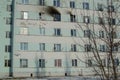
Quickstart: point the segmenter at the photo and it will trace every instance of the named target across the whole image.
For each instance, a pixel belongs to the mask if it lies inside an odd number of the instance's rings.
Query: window
[[[28,12],[23,12],[25,11],[21,12],[21,18],[24,19],[28,19]]]
[[[101,4],[97,4],[98,8],[99,11],[103,11],[103,5]]]
[[[28,4],[29,2],[29,0],[22,0],[22,4]]]
[[[106,59],[102,59],[102,64],[105,68],[107,66],[106,61]]]
[[[111,5],[109,6],[108,7],[108,11],[110,12],[114,12],[114,7],[115,6]]]
[[[61,44],[54,44],[54,51],[59,52],[61,51]]]
[[[120,59],[116,58],[114,60],[115,65],[118,66],[119,66],[119,60]]]
[[[112,18],[108,18],[108,24],[113,25],[117,24],[116,23],[116,20]]]
[[[93,50],[92,49],[91,44],[86,44],[84,45],[85,49],[85,52],[89,52]]]
[[[7,17],[6,20],[6,24],[11,24],[12,22],[11,23],[11,18]]]
[[[84,2],[83,5],[83,9],[87,9],[88,11],[89,7],[89,3],[88,2]]]
[[[11,38],[11,32],[10,31],[6,31],[6,38]]]
[[[20,59],[20,67],[23,68],[27,68],[28,66],[28,60],[26,59]]]
[[[99,24],[102,25],[104,24],[104,19],[100,17],[98,19]]]
[[[54,6],[59,7],[60,7],[60,0],[55,0],[53,1],[54,5]]]
[[[101,52],[105,52],[106,50],[106,46],[104,45],[100,45],[100,50]]]
[[[11,60],[5,60],[4,66],[7,67],[11,67]]]
[[[76,36],[76,29],[71,29],[71,36]]]
[[[71,46],[71,51],[72,51],[76,52],[77,50],[76,51],[76,46],[77,45],[73,44]]]
[[[57,13],[55,14],[53,14],[53,20],[56,21],[61,21],[61,15]]]
[[[114,49],[111,49],[115,52],[117,52],[119,47],[120,46],[113,46],[112,48]]]
[[[55,59],[54,65],[56,66],[54,67],[62,67],[62,60],[60,59]]]
[[[45,35],[45,28],[44,27],[40,27],[39,29],[40,33],[40,35]]]
[[[54,35],[57,36],[61,36],[61,29],[57,28],[55,28],[54,31]]]
[[[76,22],[76,16],[74,15],[70,15],[70,21],[72,22]]]
[[[39,0],[40,5],[44,6],[45,4],[45,0]]]
[[[45,13],[41,12],[39,14],[39,20],[44,20],[43,16],[44,14]]]
[[[45,59],[39,59],[39,67],[41,68],[45,68]]]
[[[90,17],[88,16],[84,16],[83,18],[83,22],[86,23],[90,23]]]
[[[45,43],[40,43],[39,46],[40,51],[45,51]]]
[[[75,8],[75,2],[74,1],[70,1],[70,8]]]
[[[72,66],[77,67],[77,59],[72,59]]]
[[[100,30],[99,33],[99,38],[104,38],[104,31]]]
[[[91,34],[91,30],[84,30],[84,37],[88,37],[89,38]]]
[[[10,45],[6,45],[5,48],[5,52],[11,52],[11,46]]]
[[[22,27],[21,29],[20,27],[20,34],[22,34],[27,35],[28,33],[28,28],[26,28]]]
[[[20,50],[28,50],[28,43],[26,42],[21,42],[20,45]]]
[[[88,67],[92,67],[92,60],[88,59],[87,62]]]
[[[10,11],[8,12],[12,11],[12,5],[7,5],[7,11]]]

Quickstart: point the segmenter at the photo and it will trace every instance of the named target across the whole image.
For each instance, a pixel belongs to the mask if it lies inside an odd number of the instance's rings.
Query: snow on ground
[[[49,78],[45,78],[37,79],[38,78],[34,79],[36,78],[32,78],[22,79],[23,80],[98,80],[100,79],[89,77],[90,78],[85,77],[87,78],[81,77],[47,77]]]

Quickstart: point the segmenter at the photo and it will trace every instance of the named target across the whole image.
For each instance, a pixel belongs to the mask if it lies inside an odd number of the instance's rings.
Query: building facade
[[[95,29],[95,33],[97,34],[99,38],[103,38],[105,36],[105,32],[101,29],[99,20],[102,13],[107,11],[108,9],[106,8],[107,4],[107,0],[5,0],[7,1],[0,2],[1,13],[0,14],[2,18],[0,18],[1,20],[1,32],[1,37],[0,41],[1,43],[0,48],[1,46],[0,55],[1,53],[0,60],[1,61],[0,68],[0,76],[3,77],[9,76],[18,77],[22,77],[43,76],[55,76],[76,75],[90,75],[95,74],[91,71],[93,70],[92,65],[92,63],[86,55],[87,52],[92,53],[91,48],[90,50],[91,45],[89,44],[88,37],[90,37],[90,30],[85,27],[87,26],[96,27]],[[100,53],[103,54],[105,53],[105,46],[104,42],[100,41],[98,43],[98,48],[100,49]],[[120,10],[119,8],[117,15],[119,15],[112,20],[113,24],[119,23],[119,22],[116,18],[120,18],[119,12]],[[116,32],[117,39],[119,39],[120,37],[119,28]],[[116,5],[120,5],[117,1],[113,1]],[[111,7],[109,8],[114,10],[114,6],[109,6]],[[116,51],[119,52],[119,48],[117,48]],[[117,58],[118,60],[120,56],[118,54]],[[88,64],[84,63],[87,61]]]

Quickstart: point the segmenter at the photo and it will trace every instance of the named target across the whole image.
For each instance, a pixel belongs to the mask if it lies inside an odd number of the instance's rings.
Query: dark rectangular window
[[[72,59],[72,66],[77,67],[77,59]]]
[[[105,23],[103,18],[102,17],[98,17],[98,21],[100,25],[104,25],[104,23]]]
[[[22,0],[22,4],[28,4],[29,2],[29,0]]]
[[[45,5],[45,0],[39,0],[40,5],[43,6]]]
[[[61,44],[54,44],[54,51],[56,52],[60,52],[61,50]]]
[[[7,5],[7,11],[11,12],[12,10],[12,5]]]
[[[75,38],[76,34],[76,29],[71,29],[71,36],[74,36]]]
[[[101,52],[105,52],[106,50],[106,45],[100,45],[100,50]]]
[[[84,37],[87,38],[85,37],[90,38],[91,34],[91,30],[84,30]]]
[[[74,1],[70,1],[70,8],[75,8],[75,2]]]
[[[53,2],[54,6],[59,7],[60,7],[60,0],[54,0]]]
[[[39,67],[41,68],[45,68],[45,59],[39,59]]]
[[[84,2],[83,5],[83,9],[85,9],[89,10],[89,3],[88,2]]]
[[[110,12],[114,12],[114,6],[112,5],[110,6],[108,6],[108,11]]]
[[[6,45],[5,48],[5,52],[11,52],[11,46],[10,45]]]
[[[88,67],[92,67],[92,60],[88,59],[87,62]]]
[[[39,46],[40,51],[45,51],[45,43],[40,43]]]
[[[85,49],[85,52],[91,52],[92,50],[91,44],[86,44],[84,45]]]
[[[71,47],[71,51],[72,51],[76,52],[77,50],[77,48],[75,44],[72,44]]]
[[[53,14],[53,20],[56,21],[61,21],[61,15],[57,13],[55,14]]]
[[[108,18],[108,24],[113,25],[117,24],[116,23],[116,20],[112,18]]]
[[[100,30],[99,33],[99,38],[104,38],[104,31]]]
[[[62,67],[62,60],[60,59],[55,59],[54,63],[55,67]]]
[[[54,35],[57,36],[61,36],[61,29],[57,28],[55,28],[54,31]]]
[[[98,4],[97,7],[98,7],[98,11],[103,11],[103,5],[102,4]]]
[[[74,15],[70,15],[70,21],[72,22],[76,22],[76,16]]]
[[[28,59],[20,59],[20,67],[23,68],[27,68],[28,66]]]
[[[6,38],[11,38],[11,32],[10,31],[6,31]]]
[[[7,67],[11,67],[11,60],[5,60],[4,66]]]
[[[21,42],[20,45],[20,50],[28,50],[28,43],[26,42]]]

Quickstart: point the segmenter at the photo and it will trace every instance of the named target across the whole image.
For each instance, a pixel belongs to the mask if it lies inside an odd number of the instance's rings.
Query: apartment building
[[[90,55],[92,53],[91,46],[89,43],[88,37],[90,37],[91,30],[93,26],[97,28],[95,28],[95,32],[98,36],[98,40],[100,38],[104,38],[105,36],[105,32],[101,29],[100,24],[102,24],[103,23],[100,17],[102,13],[108,11],[107,0],[5,0],[7,1],[0,2],[1,6],[0,5],[1,11],[0,13],[1,17],[1,37],[0,41],[1,43],[0,48],[1,46],[0,55],[1,53],[0,59],[1,63],[0,64],[0,76],[3,77],[10,76],[17,77],[21,77],[44,76],[56,76],[79,75],[92,75],[94,74],[91,61],[86,55],[89,51]],[[103,41],[99,41],[97,46],[100,50],[100,54],[103,54],[103,57],[106,50],[106,46]],[[120,22],[115,18],[120,18],[120,15],[111,20],[114,25]],[[117,29],[116,34],[118,40],[119,38],[119,29]],[[109,6],[110,10],[115,10],[115,6]],[[119,54],[116,58],[117,59],[117,63],[119,63],[119,56],[120,58]],[[118,47],[114,49],[119,53],[119,47]],[[120,3],[114,1],[115,5],[119,5]],[[90,29],[86,28],[86,26],[90,26]],[[120,9],[118,9],[118,15],[120,10]],[[88,64],[85,63],[87,62]]]

